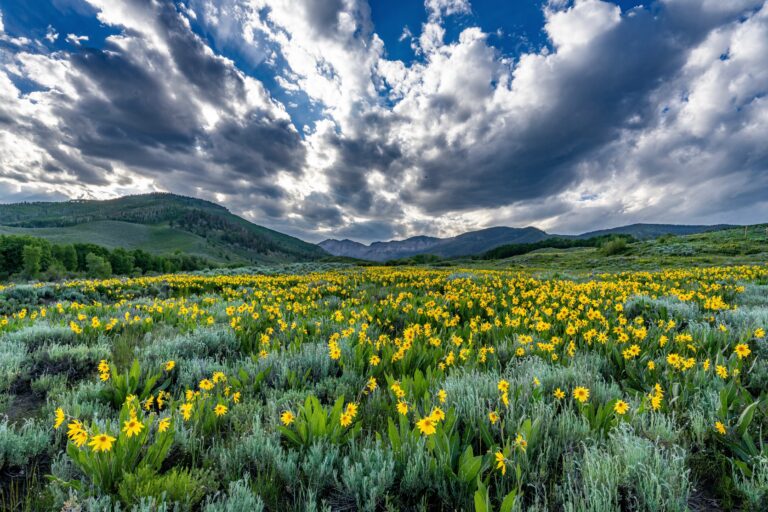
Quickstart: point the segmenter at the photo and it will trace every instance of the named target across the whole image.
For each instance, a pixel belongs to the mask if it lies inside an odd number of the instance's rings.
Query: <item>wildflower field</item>
[[[339,267],[328,270],[287,274],[199,274],[11,286],[0,290],[0,500],[6,510],[176,510],[233,511],[340,510],[599,511],[768,510],[768,266],[735,266],[585,275],[567,278],[503,270]]]

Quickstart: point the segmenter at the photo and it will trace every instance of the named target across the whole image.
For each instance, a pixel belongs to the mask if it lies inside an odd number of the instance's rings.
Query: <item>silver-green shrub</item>
[[[345,489],[353,496],[359,510],[367,512],[374,512],[383,500],[387,492],[394,483],[394,459],[391,450],[383,447],[379,442],[365,447],[361,450],[353,450],[349,456],[344,457],[342,467],[341,480]]]
[[[226,493],[220,494],[214,498],[208,498],[202,512],[262,512],[264,509],[264,504],[260,497],[253,492],[250,486],[250,479],[247,477],[230,482]]]
[[[35,457],[45,452],[51,443],[48,429],[32,420],[26,420],[20,427],[10,424],[7,419],[0,422],[0,471],[5,468],[25,466]]]

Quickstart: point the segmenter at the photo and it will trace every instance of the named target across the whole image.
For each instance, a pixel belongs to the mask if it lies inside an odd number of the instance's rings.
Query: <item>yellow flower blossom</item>
[[[285,426],[289,426],[290,425],[295,421],[295,417],[293,413],[290,411],[286,410],[281,414],[280,419],[281,423]]]
[[[435,422],[430,416],[426,416],[417,422],[417,427],[421,434],[429,436],[436,433],[436,429]]]
[[[180,411],[184,420],[187,421],[191,418],[193,404],[188,402],[183,404],[180,407]]]
[[[134,418],[125,421],[122,431],[123,431],[129,439],[130,438],[140,433],[144,427],[143,423]]]
[[[497,451],[494,455],[496,464],[496,469],[501,471],[502,476],[506,474],[507,465],[506,464],[506,459],[501,451]]]
[[[55,411],[55,415],[54,428],[57,429],[64,423],[65,419],[65,414],[63,409],[59,407]]]
[[[88,444],[94,452],[107,452],[111,450],[114,443],[116,439],[108,434],[98,434],[93,436],[92,440]]]
[[[734,350],[734,351],[737,355],[739,359],[742,359],[749,356],[751,354],[751,350],[749,348],[747,344],[742,343],[737,345],[736,346]]]
[[[585,403],[589,399],[590,393],[589,389],[584,387],[579,386],[574,389],[573,394],[574,398],[581,403]]]

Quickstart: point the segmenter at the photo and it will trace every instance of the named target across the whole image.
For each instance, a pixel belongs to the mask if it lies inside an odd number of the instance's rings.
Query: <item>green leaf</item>
[[[479,473],[482,465],[482,456],[474,456],[472,446],[469,444],[462,454],[459,460],[459,477],[463,482],[468,483],[475,479]]]
[[[749,427],[754,417],[755,411],[760,402],[759,400],[752,403],[744,409],[739,418],[736,424],[736,429],[739,435],[744,435]]]
[[[129,373],[130,376],[132,381],[138,383],[138,380],[140,376],[140,367],[138,359],[134,359]]]
[[[278,431],[282,434],[293,443],[298,446],[300,446],[303,444],[300,437],[293,431],[283,426],[278,426]]]
[[[402,446],[402,442],[398,431],[391,417],[388,420],[388,435],[392,448],[395,453],[399,453]]]
[[[516,501],[516,491],[512,490],[509,494],[507,494],[503,500],[501,505],[500,512],[511,512],[513,508]]]
[[[488,512],[490,509],[490,502],[487,489],[483,483],[479,481],[477,490],[474,494],[474,498],[475,512]]]
[[[752,477],[752,472],[749,466],[744,462],[740,460],[734,459],[733,462],[737,467],[741,470],[745,477],[750,478]]]

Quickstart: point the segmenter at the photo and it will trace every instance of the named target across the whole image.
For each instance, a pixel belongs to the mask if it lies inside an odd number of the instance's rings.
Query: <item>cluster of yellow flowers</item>
[[[340,423],[342,427],[347,427],[352,424],[353,421],[357,415],[358,407],[356,403],[350,401],[346,406],[340,417]]]
[[[79,448],[86,444],[95,452],[107,452],[111,450],[116,439],[107,432],[90,432],[80,420],[73,418],[67,425],[67,436],[72,443]],[[121,430],[125,435],[129,439],[141,433],[145,426],[138,418],[136,413],[136,409],[132,407],[130,411],[130,418],[124,422]],[[66,420],[67,416],[62,408],[57,408],[55,412],[54,428],[58,430]],[[171,424],[171,417],[165,417],[158,421],[158,430],[160,433],[167,431]],[[127,401],[133,401],[136,397],[129,397]]]
[[[416,425],[421,434],[429,436],[436,433],[436,428],[439,424],[439,423],[445,419],[445,413],[440,407],[433,407],[431,413],[417,421]]]
[[[241,392],[232,390],[231,386],[226,386],[227,376],[222,372],[218,371],[213,373],[210,379],[202,379],[198,385],[199,390],[187,389],[184,394],[185,399],[178,407],[179,413],[184,421],[190,421],[196,404],[205,407],[204,403],[212,396],[210,392],[219,385],[224,386],[220,394],[215,397],[215,404],[211,409],[216,417],[224,416],[229,410],[226,399],[237,405],[241,399]],[[166,403],[173,401],[172,394],[161,389],[142,400],[132,393],[125,396],[125,405],[130,407],[129,417],[123,424],[121,431],[129,439],[141,433],[146,425],[137,417],[137,407],[149,411],[156,407],[158,413],[162,411]],[[79,448],[87,443],[96,452],[109,452],[117,439],[106,432],[90,432],[80,420],[71,417],[67,433],[69,440]],[[110,381],[111,373],[109,362],[101,359],[97,367],[100,381],[105,382]],[[172,414],[158,419],[157,431],[164,434],[172,425]],[[68,419],[65,411],[60,407],[55,410],[54,428],[58,429]],[[176,366],[175,360],[168,360],[162,365],[165,371],[170,373]]]
[[[105,360],[100,360],[98,367],[99,377],[101,381],[105,381],[109,380],[110,376],[110,368],[109,363]]]
[[[368,417],[369,410],[381,410],[434,443],[455,418],[452,388],[444,383],[446,376],[468,371],[496,372],[488,404],[482,404],[483,429],[503,435],[512,409],[522,394],[588,415],[597,410],[614,425],[650,411],[675,411],[678,385],[709,379],[721,385],[739,385],[757,353],[756,342],[766,337],[764,327],[736,328],[726,326],[735,297],[744,290],[742,281],[768,278],[768,266],[673,270],[598,275],[588,280],[540,279],[524,273],[476,270],[463,272],[419,269],[371,268],[287,276],[164,276],[102,281],[78,281],[61,286],[101,290],[109,303],[58,303],[55,307],[24,309],[0,319],[0,331],[11,331],[42,319],[88,339],[146,332],[160,324],[170,324],[182,332],[211,328],[228,330],[241,345],[241,350],[259,364],[295,353],[304,343],[320,343],[324,364],[340,374],[351,368],[360,378],[355,398],[339,398],[333,412],[333,428],[352,434]],[[126,440],[172,429],[174,422],[191,428],[205,421],[225,426],[242,397],[237,379],[217,370],[189,389],[173,389],[173,394],[159,387],[125,399],[136,408],[122,413],[119,430],[113,425],[95,430],[57,408],[53,427],[66,425],[69,441],[86,452],[105,453]],[[567,366],[585,353],[598,353],[619,376],[631,374],[637,385],[604,404],[604,391],[582,376],[575,382],[533,378],[529,389],[521,389],[509,369],[529,358],[554,366]],[[497,470],[505,474],[510,461],[533,451],[536,438],[520,427],[520,432],[501,443],[503,449],[491,448]],[[689,305],[711,329],[706,334],[666,312],[660,314],[645,303],[668,297]],[[279,423],[299,432],[309,414],[288,406],[279,410]],[[161,284],[173,290],[174,299],[137,299],[134,291]],[[101,386],[108,387],[121,380],[119,369],[102,359],[97,366]],[[714,431],[727,436],[730,419],[714,422]],[[167,373],[176,369],[176,362],[170,359],[161,366]]]

